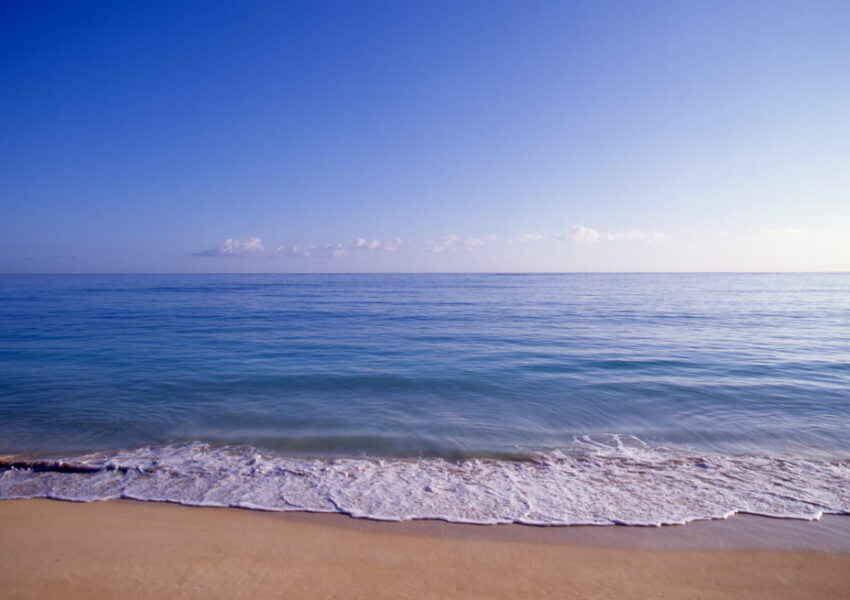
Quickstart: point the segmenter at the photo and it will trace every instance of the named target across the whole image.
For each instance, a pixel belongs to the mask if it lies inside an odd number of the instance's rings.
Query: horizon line
[[[290,272],[160,272],[152,271],[120,272],[0,272],[0,276],[82,276],[105,275],[258,275],[632,275],[719,274],[742,275],[749,274],[753,275],[776,274],[850,274],[850,270],[798,270],[776,271],[690,271],[681,271],[369,271],[347,272],[342,271]]]

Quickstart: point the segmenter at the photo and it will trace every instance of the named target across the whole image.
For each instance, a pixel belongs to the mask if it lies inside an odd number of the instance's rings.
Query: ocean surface
[[[479,523],[656,525],[722,517],[739,512],[812,520],[826,513],[850,513],[850,274],[261,275],[100,275],[0,276],[0,498],[47,497],[75,500],[126,498],[274,510],[328,511],[381,519],[433,518]]]

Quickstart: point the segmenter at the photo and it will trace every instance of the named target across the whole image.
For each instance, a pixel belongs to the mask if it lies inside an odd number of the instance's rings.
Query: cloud
[[[387,252],[397,251],[401,245],[401,239],[393,238],[384,241],[359,237],[351,244],[347,245],[340,243],[329,243],[321,245],[297,244],[289,246],[282,246],[276,250],[276,254],[293,257],[340,258],[356,252],[382,251]]]
[[[428,251],[436,253],[446,251],[444,250],[454,251],[458,249],[463,249],[469,251],[476,247],[485,245],[496,240],[496,236],[491,234],[480,238],[462,238],[455,234],[449,234],[434,240],[429,240],[425,242],[426,247]]]
[[[352,244],[334,243],[319,244],[297,243],[288,244],[279,246],[273,250],[267,250],[258,237],[250,237],[243,241],[236,239],[227,239],[216,247],[196,253],[195,256],[218,257],[237,257],[281,256],[292,258],[340,258],[354,252],[369,251],[397,251],[403,242],[398,238],[394,238],[384,241],[374,239],[358,238]]]
[[[449,234],[435,240],[429,240],[424,243],[430,252],[441,252],[447,248],[452,248],[456,244],[460,237],[454,234]]]
[[[196,256],[215,257],[236,257],[267,256],[268,253],[260,238],[256,237],[250,237],[245,240],[233,239],[229,238],[217,246],[197,253]]]
[[[275,255],[296,258],[300,258],[313,256],[315,247],[314,246],[301,243],[297,243],[278,247],[274,252]]]
[[[559,234],[549,235],[537,233],[526,233],[520,234],[508,240],[509,245],[517,242],[522,243],[556,241],[571,241],[578,244],[594,244],[601,241],[634,241],[648,243],[667,241],[671,236],[665,233],[651,231],[635,230],[617,233],[603,233],[583,225],[573,225],[568,234]]]
[[[571,227],[569,237],[573,242],[581,244],[589,244],[596,243],[602,236],[599,232],[591,228],[586,227],[582,225],[576,225]]]
[[[669,240],[671,236],[668,234],[660,232],[637,230],[632,230],[622,233],[602,233],[594,229],[581,225],[576,225],[571,227],[569,238],[572,241],[579,244],[593,244],[602,241],[634,241],[648,243],[656,243]]]
[[[401,244],[401,240],[398,238],[392,238],[386,241],[380,241],[376,239],[368,240],[362,237],[356,239],[355,243],[351,246],[350,250],[363,251],[394,251],[398,250]]]

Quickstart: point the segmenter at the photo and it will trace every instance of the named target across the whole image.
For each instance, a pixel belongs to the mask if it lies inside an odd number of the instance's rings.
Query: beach
[[[785,533],[786,549],[777,547],[779,537],[761,541],[757,522],[738,517],[725,521],[656,528],[545,528],[521,526],[476,526],[431,522],[383,523],[342,516],[188,507],[165,503],[145,503],[123,500],[87,503],[30,499],[0,501],[0,553],[5,567],[0,572],[0,586],[6,599],[47,598],[340,598],[683,598],[846,598],[850,592],[850,554],[847,550],[828,552],[798,549],[819,545],[793,533],[812,525],[819,531],[837,530],[836,539],[843,539],[844,517],[833,517],[828,524],[770,520],[768,529]],[[730,532],[749,528],[754,535],[748,540]],[[712,528],[719,535],[703,535]]]
[[[850,475],[847,336],[850,277],[824,274],[454,275],[153,275],[7,276],[0,279],[0,389],[0,598],[336,598],[576,598],[587,599],[850,598]]]
[[[31,2],[8,0],[0,7],[0,123],[0,481],[0,600],[382,600],[643,600],[850,599],[850,146],[850,2],[473,1]]]

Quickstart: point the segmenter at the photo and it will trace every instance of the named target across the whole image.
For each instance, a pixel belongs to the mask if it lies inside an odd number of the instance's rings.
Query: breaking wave
[[[580,436],[565,450],[542,453],[526,461],[476,457],[455,461],[438,458],[304,458],[276,455],[251,447],[214,447],[201,443],[162,446],[47,460],[8,458],[0,460],[0,499],[41,497],[77,501],[89,501],[121,498],[199,506],[234,507],[275,511],[337,512],[377,520],[435,519],[478,524],[513,523],[540,525],[615,524],[653,526],[727,517],[736,513],[814,520],[825,514],[850,514],[850,457],[818,458],[760,455],[709,455],[662,447],[650,447],[631,435]]]

